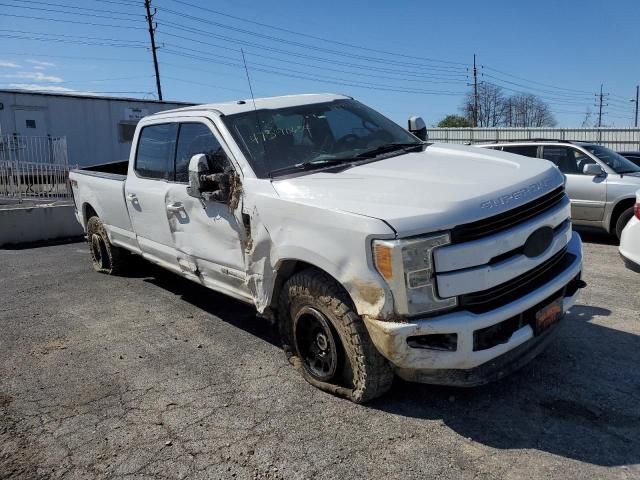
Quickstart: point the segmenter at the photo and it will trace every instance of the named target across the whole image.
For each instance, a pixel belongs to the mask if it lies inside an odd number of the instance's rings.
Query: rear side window
[[[178,182],[188,182],[188,168],[191,157],[197,154],[206,154],[210,167],[213,172],[226,170],[229,163],[226,155],[219,142],[208,127],[201,123],[182,123],[180,127],[176,155],[176,163],[175,167],[176,175],[175,180]]]
[[[174,123],[147,126],[142,129],[138,143],[135,165],[135,170],[140,176],[148,178],[169,180],[173,180],[174,174],[174,158],[178,126]]]
[[[504,146],[503,151],[520,155],[536,158],[537,156],[537,148],[536,144],[531,146]]]

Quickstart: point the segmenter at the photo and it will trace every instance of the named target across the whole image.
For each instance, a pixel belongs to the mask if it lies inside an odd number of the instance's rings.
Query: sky
[[[255,97],[318,92],[349,94],[406,126],[407,117],[420,114],[431,127],[448,114],[458,114],[472,80],[473,54],[477,55],[478,81],[499,84],[507,95],[522,92],[537,94],[549,103],[560,127],[580,127],[589,111],[592,125],[598,114],[597,97],[602,83],[605,95],[603,125],[627,128],[633,124],[635,90],[640,81],[640,0],[620,0],[452,1],[350,1],[324,0],[320,2],[228,0],[154,0],[157,51],[164,100],[210,103],[251,97],[242,57],[243,50]],[[141,98],[157,98],[152,58],[143,0],[0,0],[0,87],[69,92],[81,92]]]

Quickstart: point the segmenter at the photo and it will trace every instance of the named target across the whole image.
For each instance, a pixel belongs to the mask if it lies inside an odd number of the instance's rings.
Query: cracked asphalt
[[[436,478],[469,479],[561,478],[565,479],[640,478],[640,275],[625,269],[613,243],[606,237],[586,233],[584,279],[590,284],[562,325],[561,334],[545,353],[521,371],[497,383],[474,389],[456,389],[396,382],[390,395],[366,405],[355,405],[310,387],[286,361],[269,324],[257,318],[253,309],[140,261],[135,275],[110,277],[92,272],[86,245],[79,243],[0,251],[0,479],[166,478],[213,479]]]

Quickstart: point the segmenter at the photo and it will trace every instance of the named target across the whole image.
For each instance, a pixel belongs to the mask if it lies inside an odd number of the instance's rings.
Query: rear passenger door
[[[162,123],[143,127],[139,133],[135,157],[130,163],[129,171],[125,184],[125,194],[127,206],[137,240],[144,257],[165,267],[175,269],[177,265],[176,257],[168,221],[166,206],[166,197],[170,187],[170,182],[174,177],[174,158],[178,127],[177,123]]]
[[[544,145],[543,150],[543,157],[557,165],[561,172],[566,175],[566,191],[571,201],[572,219],[580,221],[599,221],[603,219],[606,199],[606,176],[598,176],[586,175],[581,171],[586,163],[596,163],[592,158],[574,147],[558,145]]]

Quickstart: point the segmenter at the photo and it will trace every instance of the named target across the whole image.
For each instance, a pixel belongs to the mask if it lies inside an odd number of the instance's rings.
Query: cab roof
[[[336,94],[322,93],[324,94],[303,94],[271,97],[259,98],[255,98],[255,108],[259,110],[264,109],[273,109],[290,107],[309,104],[328,102],[343,99],[349,99],[352,97]],[[159,112],[153,116],[184,112],[203,111],[214,111],[224,115],[236,114],[254,110],[254,99],[240,100],[222,103],[196,105],[183,108],[175,109]]]

